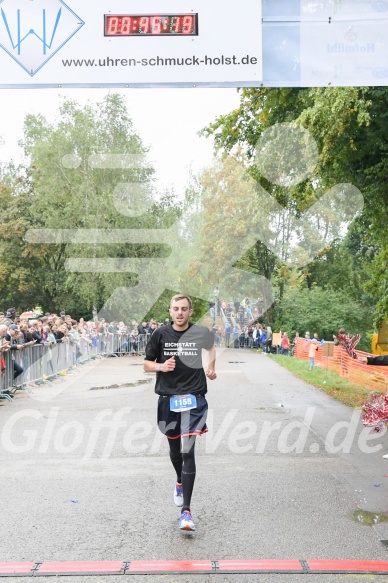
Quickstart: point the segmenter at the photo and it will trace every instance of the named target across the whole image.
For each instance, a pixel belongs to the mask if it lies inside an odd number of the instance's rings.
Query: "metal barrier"
[[[55,344],[37,344],[23,348],[22,350],[1,352],[0,357],[1,366],[0,383],[0,397],[12,401],[11,396],[4,391],[12,392],[21,389],[31,392],[30,385],[46,382],[65,374],[70,374],[75,366],[84,364],[94,359],[108,356],[143,355],[151,334],[136,335],[113,333],[82,337],[78,340],[71,339]],[[18,375],[15,370],[15,362],[23,371]]]
[[[118,354],[124,354],[141,355],[145,353],[146,345],[150,337],[150,334],[138,335],[120,334],[122,335],[117,335],[118,345],[117,343],[116,349]]]
[[[14,375],[13,367],[13,363],[12,356],[10,351],[5,351],[0,353],[1,370],[0,373],[0,398],[6,399],[12,402],[12,399],[9,395],[4,393],[4,391],[9,390],[11,386],[12,388]]]

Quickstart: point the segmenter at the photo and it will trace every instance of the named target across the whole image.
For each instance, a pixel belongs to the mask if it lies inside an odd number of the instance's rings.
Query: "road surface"
[[[165,441],[156,426],[156,401],[154,375],[143,373],[141,357],[107,358],[82,367],[56,385],[35,387],[33,396],[19,391],[12,403],[0,401],[1,447],[0,477],[2,502],[0,542],[1,562],[203,560],[271,559],[307,561],[317,559],[388,561],[388,548],[382,541],[388,541],[388,521],[368,526],[357,521],[353,513],[360,509],[378,516],[388,511],[388,461],[381,458],[388,450],[388,437],[364,430],[357,413],[290,374],[266,356],[255,351],[230,349],[220,352],[217,363],[218,379],[208,383],[209,433],[196,440],[197,475],[192,502],[192,512],[197,532],[183,535],[178,528],[179,509],[174,506],[172,496],[175,478]],[[95,581],[241,582],[262,580],[269,583],[285,581],[285,574],[193,574],[63,577],[65,583]],[[293,583],[335,583],[350,580],[348,575],[289,574]],[[385,575],[353,575],[351,581],[388,581]]]

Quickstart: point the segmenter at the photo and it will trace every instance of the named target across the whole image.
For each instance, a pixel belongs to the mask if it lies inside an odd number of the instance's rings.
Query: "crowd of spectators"
[[[138,323],[135,319],[127,323],[114,321],[106,322],[103,318],[90,321],[85,321],[82,317],[77,321],[70,315],[62,312],[58,315],[54,313],[50,313],[34,318],[23,314],[18,316],[14,308],[9,308],[6,313],[0,311],[0,324],[7,331],[7,335],[11,332],[13,338],[17,340],[16,344],[25,346],[37,343],[55,344],[65,342],[78,341],[81,337],[92,341],[93,337],[104,336],[116,333],[127,334],[134,336],[152,334],[155,329],[169,322],[169,320],[160,323],[152,319],[148,322]],[[1,346],[2,351],[7,349],[7,343],[11,344],[9,337]]]
[[[75,345],[77,351],[82,338],[87,344],[104,348],[110,336],[126,337],[120,345],[120,354],[138,354],[141,338],[143,347],[154,330],[169,323],[168,318],[162,322],[151,319],[140,323],[133,319],[127,322],[121,321],[108,322],[101,318],[96,317],[91,321],[86,321],[81,317],[78,321],[63,311],[59,313],[48,313],[34,317],[27,313],[17,315],[15,308],[9,308],[6,313],[0,312],[0,362],[3,375],[5,365],[2,353],[10,351],[21,351],[28,347],[38,345],[53,346],[60,343]],[[259,302],[252,304],[248,297],[241,300],[237,299],[233,302],[223,301],[210,306],[210,315],[213,319],[213,331],[216,345],[241,349],[245,348],[260,351],[264,354],[271,352],[286,355],[293,355],[296,343],[300,340],[310,340],[315,349],[321,342],[316,331],[311,339],[309,332],[305,332],[304,337],[300,337],[297,331],[291,342],[287,332],[283,331],[274,335],[270,325],[264,325],[258,309]],[[13,357],[13,372],[14,382],[24,370]],[[223,326],[218,326],[215,312],[218,308],[218,315],[223,317]],[[310,354],[310,363],[313,368],[313,353]]]
[[[168,319],[161,323],[153,319],[139,323],[135,319],[128,322],[116,321],[107,322],[102,318],[96,318],[91,321],[86,321],[81,317],[78,321],[63,311],[59,313],[48,313],[31,318],[31,313],[18,315],[15,308],[10,308],[5,313],[0,311],[0,353],[1,375],[5,372],[5,361],[3,357],[6,352],[22,351],[28,347],[39,345],[44,345],[48,347],[52,347],[58,344],[69,344],[75,347],[78,355],[81,340],[90,345],[101,348],[103,352],[110,336],[118,336],[124,340],[119,344],[120,348],[120,355],[129,354],[138,354],[140,343],[143,347],[146,341],[156,328],[169,323]],[[14,384],[23,371],[23,367],[12,357],[13,375]],[[13,396],[13,391],[7,389],[1,392]]]
[[[36,318],[23,314],[19,316],[14,308],[9,308],[5,313],[0,311],[0,352],[11,350],[21,350],[26,347],[38,344],[46,344],[50,346],[61,343],[78,343],[81,338],[92,344],[100,343],[108,336],[114,334],[126,334],[135,342],[140,335],[151,335],[155,329],[168,323],[168,318],[162,322],[152,319],[140,323],[133,319],[127,322],[121,321],[114,321],[108,322],[101,318],[96,318],[91,321],[86,321],[82,318],[76,320],[70,315],[62,311],[58,314],[54,313],[47,313]],[[299,336],[298,332],[291,343],[287,332],[281,332],[278,338],[278,344],[274,345],[272,327],[264,324],[258,316],[258,309],[256,303],[253,307],[248,297],[241,301],[237,299],[233,302],[222,301],[219,305],[223,312],[224,320],[224,326],[214,325],[215,345],[220,346],[255,349],[264,353],[277,352],[287,355],[292,352],[294,346]],[[210,315],[214,317],[215,306],[211,306]],[[309,331],[305,333],[305,339],[310,339]],[[317,333],[313,336],[319,341]],[[220,308],[218,316],[222,314]]]
[[[292,347],[287,332],[280,332],[280,341],[278,345],[274,345],[272,327],[263,323],[262,314],[264,303],[263,298],[259,298],[253,303],[248,296],[241,300],[237,298],[233,301],[227,301],[224,299],[218,304],[218,312],[217,316],[223,316],[224,320],[224,326],[216,326],[216,316],[215,311],[217,308],[216,304],[210,304],[210,315],[214,320],[213,330],[215,337],[215,342],[216,346],[221,346],[237,348],[244,348],[255,349],[264,353],[276,352],[288,355]]]
[[[225,322],[224,326],[214,326],[213,331],[215,335],[215,345],[236,348],[244,348],[253,349],[263,353],[279,353],[285,355],[292,353],[294,343],[291,343],[287,332],[279,332],[280,336],[276,338],[277,343],[276,345],[271,326],[259,322],[255,322],[249,325],[232,324]]]

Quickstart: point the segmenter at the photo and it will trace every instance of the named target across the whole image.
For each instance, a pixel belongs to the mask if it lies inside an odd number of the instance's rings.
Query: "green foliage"
[[[388,246],[375,256],[371,272],[371,278],[366,287],[372,294],[378,298],[375,308],[375,321],[378,327],[382,325],[384,321],[388,319],[387,315],[388,313],[388,294],[387,290],[388,286]]]
[[[102,273],[97,269],[90,273],[71,272],[66,269],[69,258],[84,259],[163,257],[169,252],[163,244],[112,244],[104,233],[109,229],[143,229],[167,227],[174,222],[181,212],[170,192],[160,193],[157,201],[153,181],[154,171],[147,162],[147,151],[133,127],[123,97],[110,93],[98,104],[81,107],[72,100],[65,100],[60,109],[60,121],[50,125],[43,115],[28,115],[25,120],[23,146],[30,164],[24,169],[11,166],[3,170],[0,183],[0,244],[2,255],[0,262],[0,292],[4,306],[13,305],[22,310],[38,302],[48,311],[63,309],[76,315],[80,310],[90,313],[94,305],[100,310],[117,288],[130,288],[137,283],[136,273]],[[100,236],[91,235],[82,243],[33,244],[24,236],[29,229],[73,229],[99,230]],[[121,162],[115,161],[114,167],[108,162],[111,155],[119,155]],[[150,289],[157,270],[148,275]],[[103,164],[95,164],[97,155]]]
[[[388,318],[387,254],[388,244],[388,183],[386,179],[388,168],[387,156],[388,132],[388,87],[346,87],[340,88],[272,89],[242,89],[239,108],[227,115],[220,117],[201,132],[205,135],[213,137],[217,151],[232,153],[241,147],[253,161],[257,142],[264,131],[277,123],[292,121],[308,129],[317,142],[319,153],[318,162],[310,180],[289,189],[287,194],[281,189],[270,184],[262,177],[253,163],[250,172],[280,203],[292,212],[298,213],[309,207],[329,188],[338,183],[351,183],[360,189],[365,203],[363,212],[353,227],[347,241],[324,253],[299,274],[311,289],[315,283],[325,288],[343,289],[347,296],[357,297],[362,304],[376,305],[374,319],[375,325]],[[278,280],[280,299],[288,282],[283,278],[282,283]],[[290,271],[289,284],[297,279]]]
[[[81,310],[90,313],[93,305],[100,309],[117,288],[129,288],[137,283],[136,273],[73,273],[65,270],[68,258],[163,258],[169,252],[163,243],[138,245],[112,244],[105,238],[92,238],[83,244],[30,244],[24,235],[30,229],[126,229],[169,228],[179,217],[181,221],[176,265],[171,277],[183,284],[189,280],[200,292],[208,285],[217,285],[228,272],[232,260],[239,269],[265,276],[273,285],[277,299],[266,319],[291,333],[308,329],[328,338],[342,325],[350,332],[363,332],[362,348],[369,349],[368,333],[373,326],[388,318],[388,184],[387,180],[388,108],[388,87],[346,88],[282,89],[241,89],[240,107],[202,130],[202,134],[213,137],[219,157],[213,166],[189,186],[185,203],[178,206],[174,192],[155,193],[152,168],[147,164],[147,151],[133,126],[123,99],[111,93],[100,104],[81,107],[72,100],[64,100],[60,110],[60,121],[50,125],[43,115],[27,115],[25,122],[24,148],[29,164],[24,168],[9,165],[0,169],[0,284],[1,309],[14,305],[21,310],[40,302],[46,311],[63,309],[74,314]],[[300,215],[337,183],[351,183],[361,190],[365,202],[364,209],[345,237],[337,232],[332,243],[302,269],[287,266],[287,242],[291,237],[289,217]],[[288,187],[274,183],[264,176],[255,155],[256,144],[266,130],[281,122],[293,122],[309,130],[319,146],[318,163],[307,179]],[[137,156],[136,168],[95,168],[89,162],[95,155],[112,155]],[[264,189],[288,211],[283,222],[277,229],[262,219],[273,212],[261,195]],[[168,302],[172,292],[168,289],[147,314],[162,319],[168,317]],[[281,145],[271,155],[279,169],[285,168],[292,153]],[[137,182],[136,199],[130,199],[125,189],[116,185]],[[150,211],[131,216],[125,209],[136,207],[141,199]],[[195,300],[195,318],[199,318],[206,308],[206,302]],[[260,225],[263,241],[256,237],[250,246],[252,226]],[[157,267],[145,278],[150,290],[158,276]],[[272,253],[264,243],[269,240],[273,242]],[[256,188],[257,200],[252,202],[252,190]]]
[[[310,290],[306,287],[298,288],[289,288],[280,303],[279,308],[280,314],[275,323],[275,329],[287,331],[292,339],[296,331],[303,335],[308,330],[311,336],[316,331],[321,339],[333,340],[333,335],[338,333],[339,328],[344,327],[349,334],[362,333],[362,343],[359,348],[364,346],[366,350],[370,350],[370,336],[371,308],[364,306],[342,291],[329,288],[324,289],[314,284]]]

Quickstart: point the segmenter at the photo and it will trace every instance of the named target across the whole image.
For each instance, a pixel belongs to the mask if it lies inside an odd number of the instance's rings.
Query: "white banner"
[[[0,87],[110,86],[114,87],[153,86],[243,86],[294,87],[309,86],[388,85],[388,0],[242,0],[237,6],[229,0],[164,0],[161,14],[161,0],[9,0],[0,0]]]
[[[227,86],[258,85],[262,80],[262,17],[260,0],[241,0],[238,5],[230,0],[194,0],[183,2],[179,0],[164,0],[162,8],[159,0],[52,0],[0,0],[0,83],[2,87],[19,86],[69,86],[112,85],[121,86],[218,84]]]
[[[387,26],[386,21],[373,22],[368,20],[361,22],[332,22],[331,24],[303,23],[301,27],[301,53],[303,57],[301,64],[301,86],[320,86],[385,85],[388,81],[388,63]]]
[[[263,85],[268,87],[353,86],[388,86],[388,0],[263,0]]]

